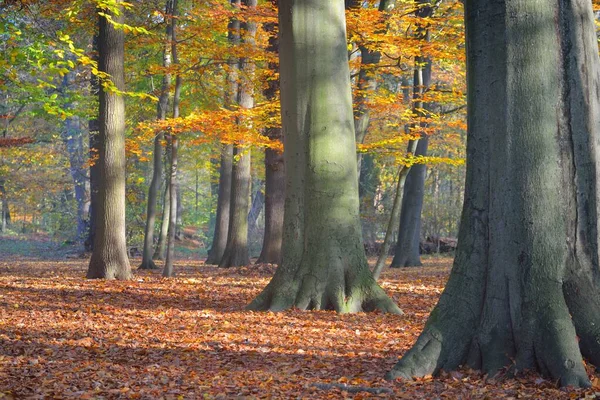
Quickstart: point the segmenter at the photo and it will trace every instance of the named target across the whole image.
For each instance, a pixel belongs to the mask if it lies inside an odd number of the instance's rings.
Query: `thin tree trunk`
[[[153,260],[164,260],[165,258],[167,239],[170,216],[170,173],[165,178],[165,188],[163,194],[163,211],[161,221],[161,225],[159,237],[157,245],[153,256]],[[165,165],[170,165],[170,155],[166,157]],[[168,139],[166,149],[169,154],[171,145]]]
[[[91,161],[89,172],[90,188],[90,201],[89,220],[87,230],[87,236],[84,243],[85,250],[89,252],[93,251],[94,245],[94,241],[97,223],[96,212],[98,208],[98,196],[100,181],[100,172],[98,159],[100,150],[100,139],[99,134],[100,126],[98,117],[92,117],[88,120],[89,140],[89,157]],[[100,85],[97,77],[93,73],[90,76],[90,96],[99,96]],[[98,37],[96,33],[92,40],[92,44],[93,58],[98,62]]]
[[[232,181],[230,214],[227,244],[222,258],[218,267],[228,267],[248,265],[250,262],[248,244],[248,216],[250,204],[251,158],[251,151],[237,145],[234,149],[235,162],[232,169]],[[249,78],[245,78],[239,86],[239,106],[244,109],[251,109],[254,105],[253,81]],[[256,22],[245,22],[241,27],[241,31],[246,32],[242,40],[249,46],[254,46],[257,27]],[[240,67],[246,77],[252,77],[255,69],[254,61],[245,58],[240,60]],[[257,0],[243,0],[242,4],[249,9],[256,8]],[[238,124],[248,123],[239,118]]]
[[[153,172],[148,194],[147,214],[144,239],[144,245],[140,269],[158,269],[152,259],[154,240],[154,234],[157,204],[160,181],[162,178],[162,143],[164,139],[164,135],[161,131],[154,139],[153,166]],[[169,102],[171,82],[171,75],[167,71],[163,76],[160,96],[157,108],[157,120],[165,120],[167,116]],[[171,17],[166,27],[165,42],[163,52],[163,67],[169,68],[171,64],[171,41],[175,20]],[[173,12],[173,0],[167,0],[165,8],[165,15],[169,18]]]
[[[128,279],[132,276],[127,253],[125,225],[125,104],[123,96],[101,88],[99,97],[100,147],[99,158],[100,182],[98,195],[97,224],[94,247],[87,274],[87,278]],[[124,32],[116,28],[104,17],[100,15],[98,40],[99,48],[99,71],[109,74],[112,82],[118,90],[124,90]],[[111,15],[118,24],[123,22],[122,11],[119,15]],[[120,0],[115,2],[120,5]]]
[[[171,146],[169,190],[170,204],[168,233],[168,237],[165,263],[163,271],[163,277],[171,277],[175,275],[173,264],[175,255],[174,251],[177,228],[178,192],[179,192],[178,183],[178,136],[172,133],[170,139]],[[177,48],[176,21],[178,10],[178,0],[172,0],[172,16],[174,20],[171,39],[173,63],[175,65],[179,64]],[[182,86],[182,77],[177,73],[175,80],[175,87],[173,99],[173,118],[179,118],[180,114],[180,101]]]
[[[265,160],[266,177],[265,188],[265,231],[262,249],[259,257],[257,263],[281,264],[281,250],[283,227],[285,193],[285,178],[283,154],[275,150],[270,149],[266,149]],[[274,128],[275,131],[281,132],[280,128]],[[274,138],[278,133],[275,132],[271,134]]]
[[[397,243],[391,267],[409,267],[422,265],[420,258],[421,217],[424,195],[424,187],[426,175],[426,164],[417,164],[412,167],[406,179],[401,209]],[[429,138],[425,136],[420,139],[416,149],[415,156],[426,156]]]
[[[383,269],[388,255],[391,244],[396,219],[397,220],[400,213],[400,205],[402,202],[402,196],[406,179],[412,167],[404,165],[399,168],[397,182],[392,209],[389,220],[383,244],[377,261],[373,271],[373,276],[375,280],[378,280]],[[408,154],[414,154],[415,150],[418,145],[418,140],[413,140],[409,145]]]
[[[233,175],[233,158],[234,150],[233,145],[228,144],[224,144],[221,151],[221,156],[219,182],[216,225],[211,246],[206,263],[207,264],[218,265],[221,261],[225,252],[229,230],[231,210],[231,195]],[[239,62],[237,58],[231,58],[228,63],[229,67],[227,75],[227,92],[225,98],[225,107],[233,109],[238,102],[239,88]],[[236,18],[232,18],[228,25],[228,39],[231,45],[239,45],[240,41],[240,21]],[[241,6],[241,0],[229,0],[232,6],[239,9]]]
[[[233,145],[222,145],[221,155],[219,179],[218,197],[216,221],[212,244],[205,263],[208,264],[218,265],[223,255],[227,241],[227,236],[229,224],[231,193],[232,167],[233,161]]]
[[[0,192],[2,203],[2,209],[0,210],[1,216],[0,215],[1,221],[1,231],[6,232],[8,227],[9,217],[9,207],[8,198],[5,186],[4,180],[0,180]]]

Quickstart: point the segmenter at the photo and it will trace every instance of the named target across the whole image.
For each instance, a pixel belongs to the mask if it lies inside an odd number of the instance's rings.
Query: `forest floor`
[[[54,398],[99,399],[128,398],[150,399],[311,398],[358,398],[375,397],[411,399],[568,399],[600,397],[599,378],[592,376],[595,388],[585,391],[556,388],[556,384],[534,375],[507,380],[488,379],[473,371],[463,371],[412,381],[387,382],[381,378],[413,343],[440,294],[449,272],[451,258],[428,259],[422,268],[387,271],[382,275],[382,285],[407,314],[401,316],[366,313],[342,315],[324,311],[308,312],[255,313],[244,311],[244,307],[267,283],[274,268],[268,266],[229,269],[225,270],[190,261],[176,265],[177,279],[162,279],[159,272],[137,272],[134,280],[125,282],[84,280],[87,259],[47,260],[12,255],[0,258],[0,399],[27,398],[37,399]],[[367,392],[350,393],[341,389],[343,385],[382,389],[379,395]]]

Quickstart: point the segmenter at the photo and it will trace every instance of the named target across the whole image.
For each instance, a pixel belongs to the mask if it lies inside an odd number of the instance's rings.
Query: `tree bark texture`
[[[206,262],[208,264],[218,265],[223,257],[227,243],[231,210],[231,195],[233,164],[233,145],[229,144],[224,144],[221,153],[221,162],[219,172],[219,185],[216,224],[212,244]],[[227,73],[227,91],[225,97],[225,107],[232,109],[238,103],[239,87],[239,60],[233,56],[228,62],[229,66]],[[240,21],[236,18],[232,18],[229,23],[228,28],[228,39],[232,46],[239,45],[240,41]],[[241,0],[231,0],[231,5],[238,8],[241,7]]]
[[[426,164],[417,164],[412,167],[407,177],[403,196],[397,242],[394,256],[391,267],[422,266],[420,258],[421,215],[424,197],[424,188],[426,176]],[[415,60],[415,71],[413,83],[414,113],[421,116],[427,116],[426,111],[430,106],[422,101],[422,97],[431,85],[432,67],[432,62],[429,57],[417,56]],[[420,18],[431,18],[435,9],[428,0],[414,0],[420,6],[416,12],[416,16]],[[422,133],[415,154],[419,156],[426,156],[428,147],[429,139],[427,135]],[[416,37],[423,42],[430,42],[430,34],[427,26],[420,26],[417,30]],[[425,128],[427,123],[422,123],[420,128]]]
[[[317,0],[281,0],[279,6],[281,86],[286,175],[286,195],[282,252],[283,260],[270,283],[247,308],[255,310],[281,310],[295,307],[301,309],[332,309],[342,313],[377,309],[389,312],[402,313],[398,307],[376,283],[369,271],[362,240],[359,216],[358,185],[354,124],[345,28],[344,0],[327,1]]]
[[[285,193],[285,183],[284,160],[283,153],[267,148],[265,151],[265,228],[262,249],[259,257],[257,263],[281,264],[281,249],[283,228]],[[280,88],[279,78],[270,81],[265,93],[265,97],[269,100],[275,99]],[[282,140],[282,128],[269,128],[266,132],[267,137],[276,140]],[[272,36],[269,41],[268,51],[278,54],[279,50],[279,42],[277,36]],[[279,67],[278,63],[270,63],[269,68],[275,72],[279,73]],[[277,24],[273,23],[264,29],[273,33],[277,28]],[[277,0],[273,1],[277,6]]]
[[[427,168],[425,164],[416,164],[411,168],[406,179],[402,201],[398,234],[398,238],[391,267],[404,267],[421,266],[420,251],[421,223],[421,214],[423,206],[425,181]],[[415,154],[417,156],[426,156],[429,138],[426,136],[420,139]]]
[[[600,366],[600,313],[598,233],[599,198],[598,169],[600,145],[599,62],[593,14],[590,1],[504,0],[485,2],[466,0],[468,77],[468,110],[467,177],[465,198],[456,259],[447,286],[414,347],[408,351],[390,373],[389,378],[421,376],[466,365],[480,369],[492,376],[505,366],[513,370],[536,370],[564,385],[590,386],[581,356]]]
[[[170,134],[170,165],[169,172],[170,176],[169,183],[169,195],[170,199],[169,208],[169,221],[165,264],[163,270],[163,277],[174,277],[175,240],[177,231],[179,202],[178,167],[178,137],[174,134]],[[174,65],[179,64],[177,43],[176,26],[176,21],[178,9],[178,0],[172,0],[172,12],[173,26],[171,32],[171,51]],[[173,119],[179,118],[180,114],[180,102],[182,86],[182,77],[178,73],[175,78],[175,85],[173,99]]]
[[[97,116],[93,116],[88,120],[89,140],[89,157],[91,161],[89,173],[90,187],[90,199],[89,222],[88,230],[84,245],[86,251],[93,251],[96,226],[96,211],[98,208],[98,197],[100,174],[98,159],[100,146],[99,135],[99,121]],[[90,74],[90,92],[91,96],[99,96],[99,84],[98,79],[94,74]],[[98,62],[98,35],[94,34],[92,41],[93,58]]]
[[[153,171],[150,185],[148,191],[147,215],[144,238],[144,244],[140,269],[158,269],[152,258],[154,242],[154,235],[158,195],[162,176],[162,152],[164,136],[163,132],[159,132],[154,140],[153,161]],[[157,120],[165,120],[167,117],[169,102],[171,82],[171,77],[170,73],[165,73],[162,79],[161,92],[157,108]],[[171,18],[166,27],[165,42],[163,50],[163,67],[167,68],[170,67],[172,61],[171,48],[171,41],[175,18]],[[173,0],[166,0],[165,15],[170,16],[173,12]]]
[[[125,210],[125,104],[123,96],[102,88],[99,93],[99,140],[100,144],[98,161],[100,174],[98,198],[98,208],[96,212],[96,229],[94,241],[94,247],[87,274],[87,278],[128,279],[132,276],[126,248]],[[99,19],[99,33],[98,37],[99,53],[99,70],[110,75],[112,82],[118,90],[124,90],[124,32],[115,28],[102,15]],[[120,15],[111,15],[115,21],[122,23],[122,11]]]
[[[161,218],[161,225],[157,245],[153,256],[153,260],[164,260],[166,251],[169,222],[170,220],[170,174],[166,172],[163,196],[163,200],[162,204],[163,210]],[[170,153],[171,153],[169,140],[167,141],[164,165],[170,165]]]
[[[216,221],[212,244],[205,264],[218,265],[224,253],[226,244],[229,224],[231,193],[232,165],[233,163],[233,145],[227,144],[223,144],[221,151],[219,174],[219,182],[217,206]]]
[[[250,264],[248,244],[248,216],[250,208],[251,173],[251,151],[237,145],[234,149],[234,156],[235,160],[232,170],[232,181],[229,224],[227,243],[223,256],[218,267],[225,267],[243,266]],[[254,93],[251,78],[254,74],[255,68],[253,60],[242,58],[239,67],[244,73],[240,84],[238,102],[241,109],[251,109],[254,105]],[[255,46],[255,37],[257,29],[257,22],[247,21],[240,26],[243,33],[243,42],[249,46]],[[242,5],[248,8],[255,8],[258,0],[242,0]],[[239,118],[238,123],[243,124],[247,122]]]

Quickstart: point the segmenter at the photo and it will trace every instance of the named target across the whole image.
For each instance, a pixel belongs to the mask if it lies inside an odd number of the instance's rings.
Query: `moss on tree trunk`
[[[286,175],[286,195],[283,240],[283,261],[268,286],[248,307],[255,310],[281,310],[295,307],[301,309],[333,309],[339,312],[352,312],[377,309],[397,313],[402,312],[377,284],[369,271],[363,245],[358,211],[359,207],[354,125],[346,44],[344,1],[293,0],[281,1],[279,9],[282,112],[284,136]]]
[[[390,373],[389,378],[419,376],[468,365],[493,375],[506,366],[515,371],[536,370],[565,385],[586,386],[590,384],[582,360],[582,353],[594,364],[600,365],[600,295],[597,284],[599,275],[598,238],[598,153],[600,145],[599,65],[593,15],[590,1],[551,2],[544,0],[508,0],[482,3],[472,0],[466,2],[468,65],[468,156],[466,192],[456,260],[447,286],[414,347],[408,351]]]

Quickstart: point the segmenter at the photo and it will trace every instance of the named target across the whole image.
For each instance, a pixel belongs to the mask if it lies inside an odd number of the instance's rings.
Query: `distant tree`
[[[156,213],[160,184],[162,178],[163,154],[163,148],[164,134],[161,130],[156,136],[154,140],[153,163],[153,169],[151,181],[148,191],[147,216],[144,237],[144,244],[140,269],[156,269],[157,267],[152,259],[153,251]],[[172,38],[175,21],[172,17],[174,0],[167,0],[165,7],[165,15],[167,16],[165,37],[163,49],[163,67],[170,68],[172,61],[171,38]],[[157,120],[164,120],[167,118],[171,85],[171,76],[170,72],[166,71],[163,75],[160,95],[157,107]]]
[[[219,267],[228,267],[248,265],[250,261],[248,245],[248,215],[250,208],[251,170],[251,152],[247,149],[239,145],[234,147],[234,161],[232,169],[232,180],[229,224],[227,242],[223,256],[219,263]],[[255,69],[254,61],[245,57],[240,59],[239,68],[242,72],[242,78],[239,87],[238,102],[241,109],[252,109],[254,105],[254,92],[252,81]],[[242,39],[244,43],[251,47],[255,47],[255,37],[257,30],[257,22],[247,20],[241,25]],[[255,8],[258,0],[242,0],[241,5],[247,8]],[[239,117],[238,124],[244,124],[249,123]]]

